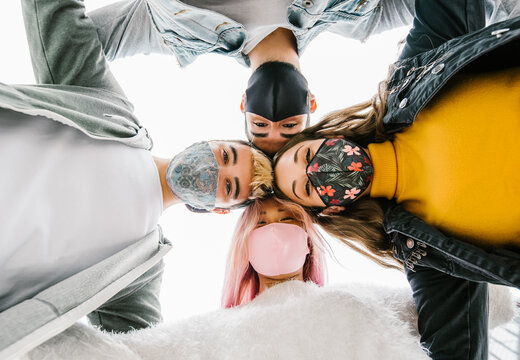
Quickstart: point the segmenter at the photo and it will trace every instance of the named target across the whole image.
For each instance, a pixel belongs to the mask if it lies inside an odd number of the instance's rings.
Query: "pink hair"
[[[259,280],[256,272],[248,261],[247,237],[256,227],[259,221],[262,208],[262,200],[257,200],[246,208],[239,219],[232,239],[230,251],[228,255],[221,306],[227,308],[248,303],[255,298],[259,291]],[[274,200],[283,207],[294,214],[297,219],[303,223],[303,227],[307,231],[310,253],[303,267],[303,273],[304,281],[312,281],[320,286],[324,285],[326,275],[324,249],[325,241],[314,226],[308,213],[298,204],[274,197]]]

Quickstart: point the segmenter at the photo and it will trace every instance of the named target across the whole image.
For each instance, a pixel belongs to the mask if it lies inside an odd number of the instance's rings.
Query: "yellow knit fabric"
[[[476,244],[492,246],[509,244],[520,245],[520,67],[482,74],[462,74],[452,79],[418,115],[413,125],[397,135],[393,143],[373,144],[368,146],[374,165],[374,177],[371,193],[372,197],[394,198],[408,210],[447,234]]]

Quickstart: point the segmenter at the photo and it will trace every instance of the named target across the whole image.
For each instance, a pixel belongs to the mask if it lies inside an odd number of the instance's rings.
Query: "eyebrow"
[[[280,136],[285,138],[289,139],[297,135],[297,133],[295,134],[282,134],[284,133],[280,134]]]
[[[298,154],[299,150],[304,146],[302,145],[295,151],[294,156],[294,163],[297,163],[298,158]]]
[[[268,133],[257,133],[251,132],[252,135],[256,137],[264,138],[268,136]]]
[[[238,177],[236,177],[234,178],[235,182],[235,191],[234,198],[236,201],[238,197],[240,192],[240,189]]]
[[[266,138],[268,135],[268,133],[257,133],[251,132],[251,134],[255,137]],[[295,134],[285,134],[283,133],[279,135],[284,138],[289,139],[297,135],[297,133]]]
[[[303,200],[301,197],[296,194],[295,189],[296,184],[296,180],[294,180],[292,184],[292,191],[293,193],[298,199]]]
[[[234,146],[230,146],[231,150],[233,154],[233,165],[236,165],[237,161],[237,152]]]

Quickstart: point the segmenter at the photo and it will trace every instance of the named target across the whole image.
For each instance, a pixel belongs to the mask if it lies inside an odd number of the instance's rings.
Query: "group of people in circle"
[[[319,229],[384,267],[403,269],[412,288],[422,343],[433,359],[485,358],[487,351],[487,283],[520,288],[520,148],[517,136],[520,132],[520,13],[516,2],[466,1],[339,1],[333,6],[323,1],[274,1],[261,6],[273,8],[259,13],[253,1],[212,3],[207,1],[135,0],[99,9],[89,14],[87,26],[96,29],[101,52],[81,66],[100,66],[99,62],[144,52],[174,54],[184,67],[204,52],[221,52],[251,67],[252,73],[241,102],[247,141],[201,141],[169,159],[151,158],[146,161],[158,170],[153,182],[155,200],[142,208],[151,209],[161,202],[163,210],[181,202],[191,211],[226,213],[232,210],[243,211],[236,226],[227,263],[222,307],[233,307],[248,303],[264,290],[280,282],[291,280],[311,281],[322,287],[326,281],[325,242]],[[299,59],[309,41],[325,28],[356,39],[405,24],[413,24],[398,58],[371,100],[333,112],[311,125],[309,116],[316,110],[316,101],[301,70]],[[43,108],[71,120],[74,136],[89,136],[89,143],[73,145],[99,147],[99,138],[113,136],[118,145],[137,135],[143,126],[133,120],[130,134],[117,122],[120,117],[134,118],[126,110],[97,122],[62,110],[52,101]],[[61,64],[64,48],[60,45],[47,73],[36,65],[40,81],[70,86],[99,87],[115,93],[119,91],[106,74],[88,78],[83,67],[71,75],[70,65]],[[67,272],[48,270],[54,274],[28,292],[6,296],[2,311],[63,278],[85,268],[89,263],[69,264]],[[132,235],[113,236],[115,245],[84,261],[96,262],[150,232],[157,224],[159,212]],[[4,105],[3,118],[15,119],[15,111],[27,117],[40,115]],[[113,164],[123,175],[135,173],[139,164],[121,166],[120,156]],[[8,280],[19,286],[31,277],[16,270]],[[149,152],[145,135],[129,147]],[[64,127],[61,116],[46,116],[50,126]],[[122,199],[113,193],[103,201],[117,203]],[[31,225],[16,238],[30,238]],[[14,227],[0,232],[2,238],[15,233]],[[196,19],[221,24],[203,27]],[[28,97],[38,98],[41,94],[22,89]],[[121,221],[125,223],[143,214],[130,214]],[[7,256],[25,256],[15,248]],[[42,143],[41,133],[33,133],[36,142]],[[305,22],[310,14],[317,18],[312,24]],[[22,125],[34,120],[9,120]],[[14,135],[2,130],[0,138]]]

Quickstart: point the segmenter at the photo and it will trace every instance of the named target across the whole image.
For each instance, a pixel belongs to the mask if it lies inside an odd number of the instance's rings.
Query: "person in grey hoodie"
[[[171,159],[154,158],[151,153],[152,141],[147,131],[134,115],[132,106],[109,69],[94,24],[85,14],[83,2],[75,0],[22,0],[22,6],[27,36],[37,85],[9,85],[0,83],[0,222],[0,358],[31,347],[62,330],[82,316],[89,314],[90,321],[106,330],[124,331],[146,327],[161,320],[160,306],[158,298],[163,265],[161,259],[171,246],[162,234],[157,222],[163,210],[180,202],[199,210],[225,212],[266,194],[271,182],[270,161],[262,153],[239,141],[207,141],[194,144]]]

